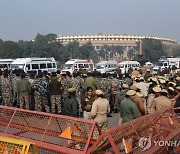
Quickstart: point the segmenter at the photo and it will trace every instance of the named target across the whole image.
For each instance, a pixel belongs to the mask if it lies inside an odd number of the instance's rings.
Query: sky
[[[143,35],[165,37],[175,39],[180,44],[180,0],[0,0],[0,39],[16,41],[21,40],[30,40],[35,38],[38,33],[46,35],[46,34],[53,33],[59,35],[90,35],[99,33],[108,34],[114,34]]]

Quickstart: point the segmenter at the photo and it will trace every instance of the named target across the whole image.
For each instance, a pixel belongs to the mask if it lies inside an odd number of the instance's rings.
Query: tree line
[[[139,51],[139,45],[137,42],[137,46],[133,48],[128,48],[128,49],[121,46],[109,46],[105,43],[97,52],[91,42],[88,42],[82,45],[78,44],[80,43],[76,41],[69,42],[66,46],[56,40],[57,35],[55,34],[46,34],[48,35],[37,34],[37,35],[34,40],[29,41],[25,41],[21,40],[17,42],[11,41],[4,41],[0,39],[0,58],[13,58],[36,57],[53,57],[58,61],[63,64],[68,60],[73,58],[86,59],[92,59],[95,63],[99,61],[100,60],[108,60],[112,59],[121,60],[125,60],[122,56],[126,51],[127,53],[128,59],[132,60],[137,59],[137,55]],[[160,57],[165,56],[166,56],[169,49],[168,47],[164,45],[161,41],[157,40],[148,39],[144,39],[143,42],[143,54],[145,59],[151,61],[157,61]],[[171,56],[180,56],[180,47],[176,47],[171,49]]]

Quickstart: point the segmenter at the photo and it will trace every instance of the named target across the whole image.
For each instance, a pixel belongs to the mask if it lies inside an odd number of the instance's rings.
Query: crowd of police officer
[[[139,117],[156,111],[168,106],[175,107],[179,107],[180,78],[179,72],[175,69],[162,72],[159,72],[153,76],[148,68],[144,74],[141,69],[137,70],[130,69],[126,74],[122,75],[120,69],[116,68],[116,73],[112,74],[106,73],[102,74],[96,71],[90,72],[82,71],[75,71],[72,75],[68,72],[59,72],[61,71],[54,72],[40,71],[36,72],[24,73],[23,70],[7,70],[9,69],[0,70],[0,101],[1,105],[18,107],[26,109],[62,114],[68,113],[70,116],[83,117],[83,112],[88,108],[87,112],[91,113],[91,109],[94,101],[98,98],[100,92],[100,97],[108,101],[110,109],[106,114],[110,117],[112,112],[120,112],[122,119],[122,123],[126,122]],[[88,90],[92,90],[92,96],[87,96]],[[97,94],[95,90],[101,90],[97,92]],[[88,107],[83,104],[89,105]]]

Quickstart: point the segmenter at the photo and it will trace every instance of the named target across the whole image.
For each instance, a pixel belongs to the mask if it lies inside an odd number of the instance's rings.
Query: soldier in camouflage
[[[50,112],[50,109],[48,105],[48,101],[47,96],[49,91],[49,87],[48,83],[44,78],[43,80],[43,76],[42,72],[38,74],[38,77],[35,83],[34,88],[35,92],[34,96],[35,104],[35,110],[38,111],[43,111],[43,107],[44,108],[46,112]]]
[[[18,81],[21,79],[20,74],[20,70],[14,70],[14,72],[15,76],[12,78],[12,82],[13,94],[13,102],[14,106],[17,106],[19,104],[18,101],[17,85]]]
[[[79,111],[79,116],[82,112],[81,101],[81,93],[82,85],[82,81],[78,76],[78,72],[73,72],[73,78],[71,79],[72,87],[76,87],[75,96],[76,99],[78,103]]]
[[[61,112],[61,101],[62,87],[61,82],[58,81],[57,74],[54,72],[52,72],[52,78],[50,79],[49,86],[50,91],[51,107],[51,112],[54,113],[55,113],[55,106],[57,106],[57,111],[59,115]]]
[[[66,78],[66,73],[62,73],[61,77],[62,91],[62,107],[64,102],[64,101],[67,97],[68,95],[68,91],[66,90],[72,87],[71,81],[70,80]]]
[[[3,104],[6,106],[12,106],[12,95],[13,97],[12,88],[12,83],[9,76],[9,72],[7,69],[5,70],[4,71],[1,83],[2,97]]]

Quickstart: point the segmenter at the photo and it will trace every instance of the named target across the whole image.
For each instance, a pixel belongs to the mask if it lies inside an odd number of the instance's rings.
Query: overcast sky
[[[106,34],[118,34],[141,35],[145,35],[165,37],[176,39],[180,44],[180,0],[0,0],[0,38],[4,40],[13,40],[13,41],[34,39],[37,33],[45,34],[54,33],[60,35],[81,35],[96,34],[100,32]]]

